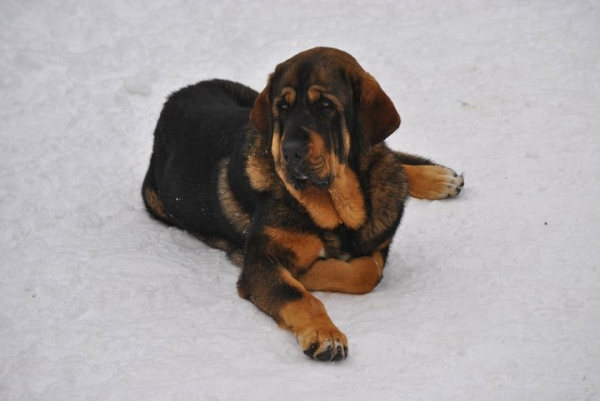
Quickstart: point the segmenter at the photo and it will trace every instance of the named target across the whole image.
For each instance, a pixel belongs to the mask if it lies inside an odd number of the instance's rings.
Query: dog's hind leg
[[[163,222],[170,225],[173,224],[173,220],[166,211],[163,203],[159,196],[159,194],[156,183],[156,174],[155,157],[153,153],[149,167],[142,186],[142,197],[145,205],[150,215]]]

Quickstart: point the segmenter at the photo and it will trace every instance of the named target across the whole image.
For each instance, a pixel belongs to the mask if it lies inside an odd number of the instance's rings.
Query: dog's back
[[[168,224],[174,224],[202,237],[211,236],[211,231],[220,234],[227,231],[227,227],[221,227],[226,220],[220,214],[220,207],[214,195],[218,190],[219,174],[221,162],[228,159],[232,153],[238,152],[244,142],[243,138],[249,127],[248,115],[258,93],[241,84],[223,80],[211,80],[186,87],[172,94],[168,99],[160,115],[154,134],[154,145],[149,167],[142,188],[142,195],[146,207],[152,216]]]

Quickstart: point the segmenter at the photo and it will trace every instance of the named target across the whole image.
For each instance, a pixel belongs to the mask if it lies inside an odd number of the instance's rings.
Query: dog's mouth
[[[284,139],[280,143],[280,152],[276,158],[276,164],[278,161],[279,166],[278,170],[280,177],[295,189],[299,191],[309,188],[315,188],[321,190],[325,190],[329,188],[334,178],[331,157],[326,152],[324,142],[318,134],[311,133],[312,140],[299,139],[294,137],[288,138],[284,135]]]
[[[322,177],[316,172],[301,168],[288,166],[287,181],[297,190],[302,190],[312,185],[318,189],[328,189],[331,184],[334,178],[329,176]]]

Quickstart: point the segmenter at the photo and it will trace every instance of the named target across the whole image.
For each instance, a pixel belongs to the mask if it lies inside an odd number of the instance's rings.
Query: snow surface
[[[600,400],[600,100],[600,4],[596,1],[463,1],[425,0],[352,2],[344,1],[251,2],[182,0],[44,1],[3,0],[0,4],[0,400]],[[153,128],[166,95],[182,86],[213,77],[235,79],[260,90],[276,63],[317,44],[339,47],[353,54],[378,80],[399,108],[404,124],[388,142],[394,148],[425,155],[465,173],[466,189],[457,200],[438,202],[411,200],[391,253],[384,280],[373,293],[362,296],[318,293],[338,326],[349,336],[351,356],[344,363],[316,363],[303,356],[292,335],[237,295],[235,286],[238,270],[221,254],[178,230],[150,220],[143,208],[138,191],[150,156]]]

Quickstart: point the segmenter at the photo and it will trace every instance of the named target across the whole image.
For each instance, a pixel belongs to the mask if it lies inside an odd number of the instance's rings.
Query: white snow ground
[[[550,400],[600,400],[600,96],[600,4],[595,1],[424,1],[316,2],[143,0],[85,1],[3,0],[0,4],[0,400]],[[362,296],[319,294],[335,322],[349,337],[351,358],[336,364],[312,362],[302,354],[293,337],[235,293],[237,270],[224,256],[178,230],[162,226],[146,216],[138,192],[150,155],[153,128],[166,95],[180,87],[213,76],[236,80],[261,90],[277,62],[318,44],[349,50],[380,82],[399,108],[404,123],[388,143],[395,148],[426,155],[466,173],[466,189],[458,199],[444,202],[411,201],[393,247],[384,280],[373,293]]]

